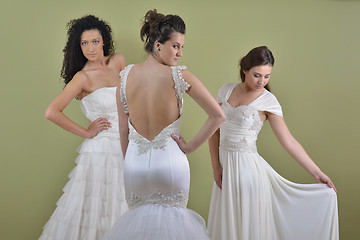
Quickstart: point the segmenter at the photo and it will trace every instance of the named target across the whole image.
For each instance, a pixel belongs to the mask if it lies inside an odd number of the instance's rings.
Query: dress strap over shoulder
[[[120,72],[121,81],[120,96],[121,101],[123,104],[124,109],[126,114],[128,113],[128,108],[126,96],[126,90],[127,78],[130,71],[134,64],[131,64],[127,66]]]
[[[268,112],[281,116],[283,116],[282,108],[279,102],[276,97],[272,93],[267,90],[265,90],[265,92],[257,99],[250,105],[259,111],[263,111]]]
[[[219,90],[217,98],[217,102],[219,103],[223,103],[226,102],[233,90],[237,83],[225,83]]]
[[[182,113],[183,99],[182,97],[184,93],[188,90],[190,86],[183,78],[181,71],[187,69],[186,66],[173,66],[171,67],[172,71],[172,76],[175,86],[175,90],[178,103],[178,105],[180,112],[180,116]]]

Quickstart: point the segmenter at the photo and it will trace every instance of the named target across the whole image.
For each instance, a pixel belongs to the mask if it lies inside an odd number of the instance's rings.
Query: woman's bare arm
[[[220,133],[220,129],[217,129],[213,135],[209,138],[209,148],[213,171],[214,179],[217,185],[221,190],[222,187],[222,166],[220,165],[219,158],[219,147]]]
[[[87,129],[79,125],[66,116],[63,111],[73,99],[81,93],[85,89],[87,82],[86,75],[80,72],[78,72],[70,82],[66,86],[62,92],[51,102],[46,110],[45,114],[45,118],[53,122],[65,130],[85,138],[91,138],[95,136],[102,130],[108,129],[111,125],[106,118],[99,118],[92,122]]]
[[[129,115],[125,113],[125,110],[121,101],[120,94],[120,85],[119,85],[116,90],[116,98],[118,113],[119,127],[120,141],[123,154],[124,158],[125,157],[128,144],[128,136],[129,132],[128,125],[128,119]]]
[[[266,113],[269,120],[271,126],[276,136],[281,144],[290,155],[306,170],[315,178],[317,182],[321,183],[325,183],[336,191],[336,189],[330,178],[320,170],[320,169],[313,161],[306,152],[299,142],[293,137],[288,128],[283,117],[270,113]]]
[[[199,105],[203,110],[207,113],[208,117],[204,124],[197,134],[186,144],[182,137],[178,138],[173,136],[173,137],[177,142],[182,150],[186,153],[190,153],[196,149],[208,139],[209,139],[218,128],[225,119],[225,115],[219,105],[210,93],[198,79],[192,74],[188,71],[184,70],[182,73],[184,80],[189,83],[191,87],[187,92]]]

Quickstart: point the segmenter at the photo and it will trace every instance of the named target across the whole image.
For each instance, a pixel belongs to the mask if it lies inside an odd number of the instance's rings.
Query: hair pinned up
[[[248,71],[253,67],[263,65],[269,65],[273,66],[275,61],[271,51],[265,46],[261,46],[259,47],[253,48],[248,54],[241,59],[239,64],[240,70],[240,77],[243,83],[245,79],[245,76],[244,71]],[[270,88],[268,83],[265,87],[270,92]]]
[[[150,10],[145,14],[142,27],[140,33],[141,40],[144,42],[144,47],[147,53],[152,53],[154,49],[154,44],[156,40],[162,44],[163,44],[170,39],[173,32],[177,32],[183,34],[185,34],[186,29],[184,21],[179,16],[170,14],[165,16],[164,14],[158,13],[156,9]]]

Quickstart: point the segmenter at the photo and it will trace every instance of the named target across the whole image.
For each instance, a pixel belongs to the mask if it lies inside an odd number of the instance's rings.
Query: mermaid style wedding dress
[[[100,131],[93,139],[86,138],[82,144],[78,149],[79,154],[76,160],[77,165],[69,175],[70,180],[63,189],[64,193],[57,203],[57,207],[49,220],[44,227],[40,240],[102,240],[118,218],[128,209],[126,204],[123,175],[123,156],[119,138],[118,117],[116,101],[116,87],[105,87],[95,91],[81,99],[80,106],[83,112],[90,121],[93,121],[100,117],[106,117],[111,123],[111,129]]]
[[[129,118],[129,142],[125,158],[124,169],[124,175],[126,198],[130,210],[122,216],[114,226],[107,238],[109,240],[197,240],[208,239],[204,221],[200,215],[193,211],[186,208],[188,199],[190,180],[189,164],[186,156],[179,147],[177,143],[171,138],[171,134],[179,134],[182,111],[182,94],[191,86],[183,80],[181,70],[186,69],[183,65],[176,67],[172,67],[172,77],[175,84],[175,89],[180,115],[178,119],[168,126],[163,129],[151,142],[139,134],[132,125]],[[122,81],[120,94],[123,105],[127,113],[126,87],[127,77],[133,65],[129,65],[120,73]]]
[[[218,100],[227,118],[220,128],[219,160],[223,168],[222,185],[222,190],[214,183],[209,213],[208,226],[209,236],[214,240],[339,240],[338,225],[337,196],[333,189],[324,184],[297,184],[283,178],[258,154],[256,144],[257,137],[263,125],[257,111],[264,111],[282,116],[281,106],[274,95],[266,90],[249,105],[236,107],[232,107],[227,101],[237,83],[227,83],[219,91]]]

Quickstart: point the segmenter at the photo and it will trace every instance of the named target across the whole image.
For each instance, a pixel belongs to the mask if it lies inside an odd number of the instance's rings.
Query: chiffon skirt
[[[220,149],[220,161],[223,168],[222,191],[214,182],[208,222],[208,231],[211,239],[216,240],[339,240],[338,225],[337,198],[335,191],[324,184],[297,184],[287,180],[279,175],[258,153],[247,153]]]

